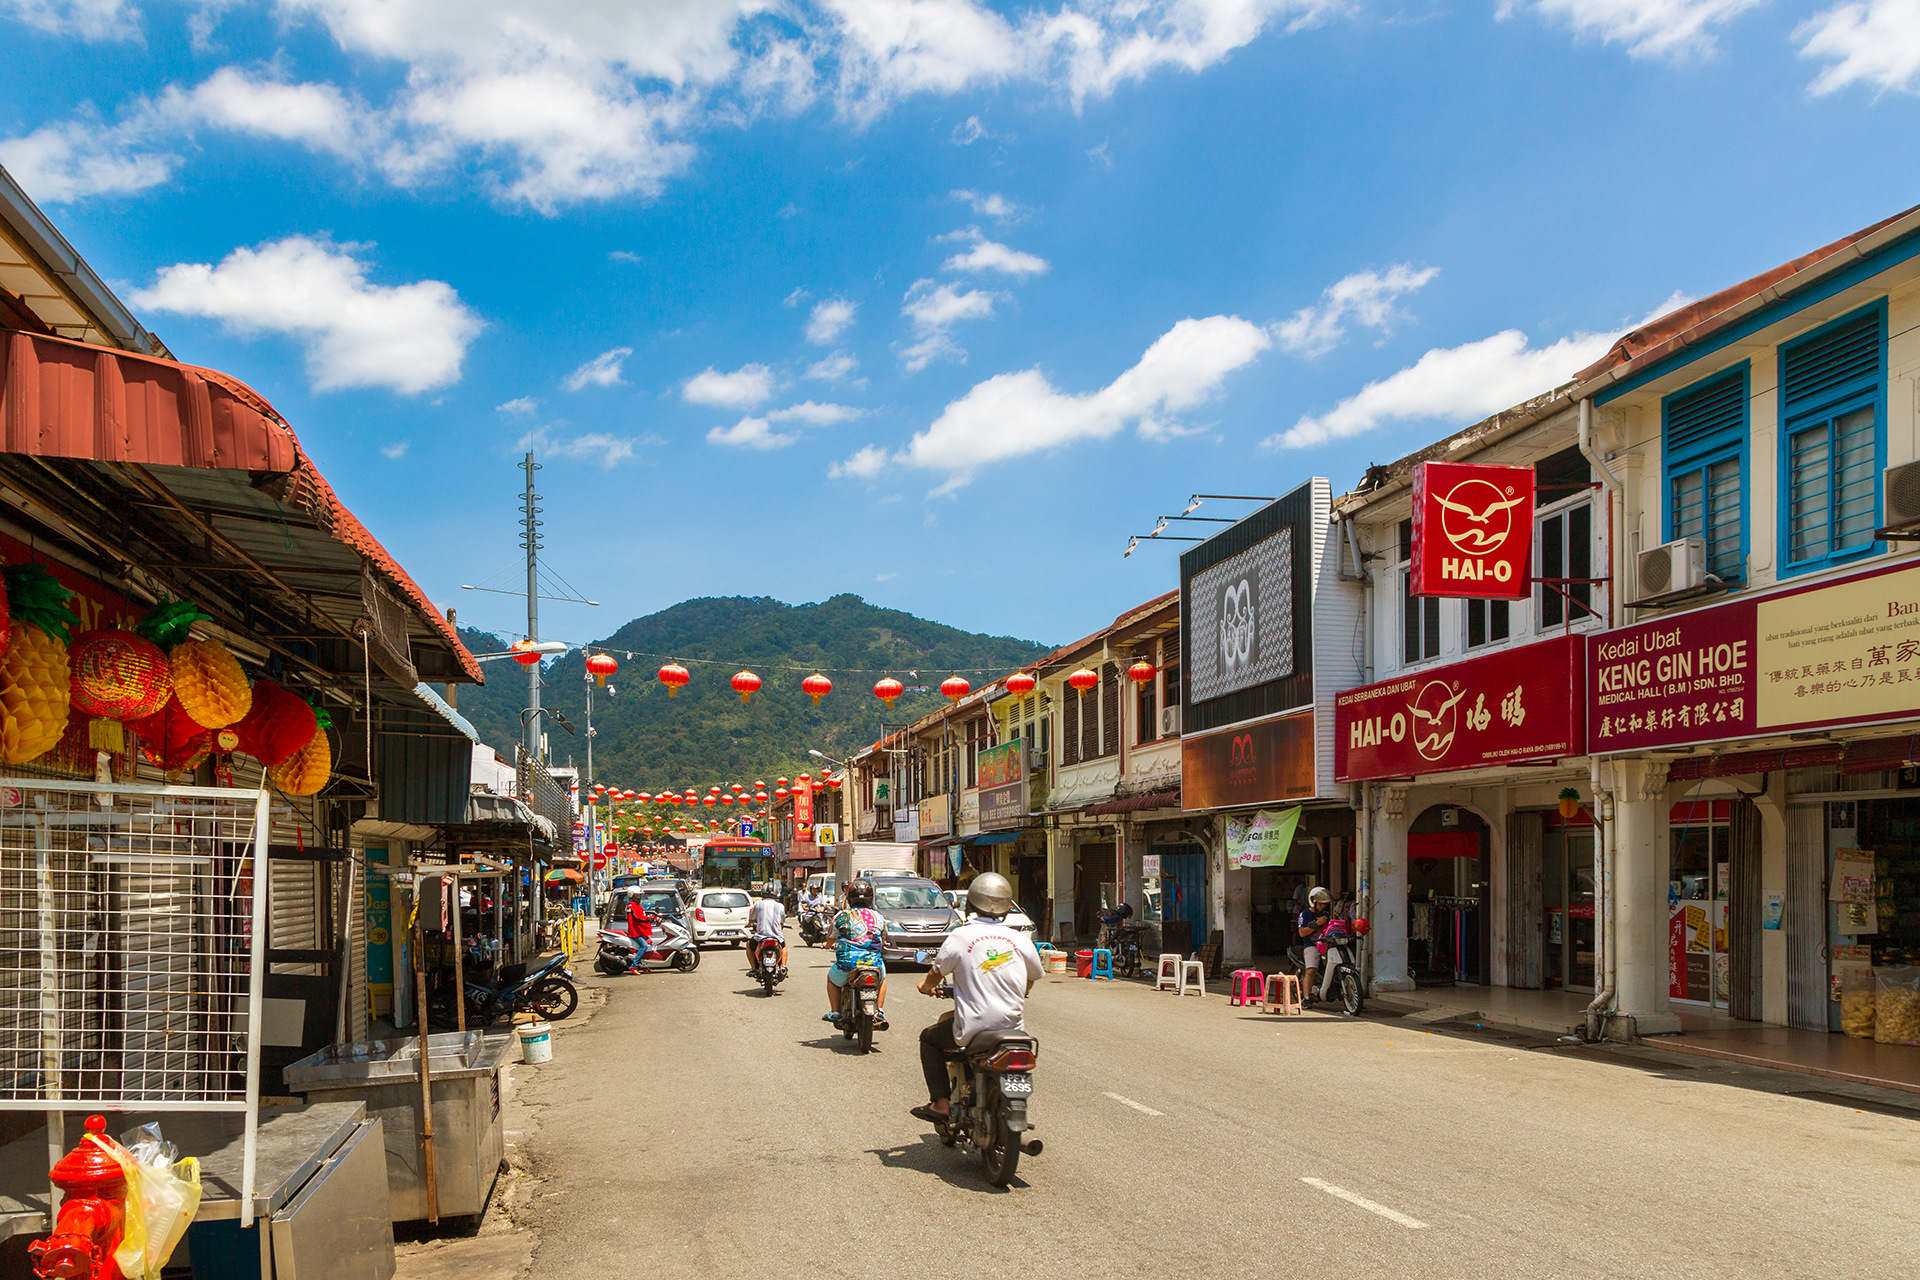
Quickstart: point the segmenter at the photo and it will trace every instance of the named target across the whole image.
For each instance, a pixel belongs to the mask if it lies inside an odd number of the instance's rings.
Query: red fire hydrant
[[[122,1240],[126,1207],[127,1186],[122,1168],[99,1144],[85,1138],[53,1167],[49,1178],[66,1194],[50,1237],[30,1244],[27,1252],[34,1260],[35,1274],[48,1280],[125,1280],[113,1257]],[[102,1134],[107,1126],[104,1116],[94,1115],[84,1122],[88,1134]]]

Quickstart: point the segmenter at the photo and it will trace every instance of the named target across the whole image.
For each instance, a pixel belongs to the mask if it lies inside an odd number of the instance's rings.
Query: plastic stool
[[[1195,990],[1203,999],[1206,994],[1206,985],[1205,968],[1202,962],[1196,959],[1181,961],[1178,990],[1177,994],[1184,996],[1191,990]]]
[[[1179,985],[1180,967],[1181,957],[1176,953],[1161,953],[1158,957],[1155,990],[1177,989]]]
[[[1112,955],[1110,949],[1104,948],[1096,948],[1093,952],[1089,978],[1103,978],[1110,981],[1114,980],[1114,975],[1112,967]]]
[[[1276,1010],[1284,1016],[1301,1014],[1303,1010],[1300,1002],[1301,988],[1298,976],[1286,973],[1274,973],[1267,978],[1263,1012]]]
[[[1230,1006],[1241,1007],[1265,1002],[1266,987],[1264,975],[1259,970],[1241,969],[1232,971],[1231,980]]]

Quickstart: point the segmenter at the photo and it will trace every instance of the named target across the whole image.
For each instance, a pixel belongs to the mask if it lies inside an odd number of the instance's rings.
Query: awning
[[[1115,814],[1162,808],[1179,809],[1182,803],[1182,791],[1175,790],[1108,801],[1086,807],[1082,812],[1088,815]]]
[[[982,846],[995,845],[1014,842],[1018,839],[1021,833],[1016,831],[994,832],[965,837],[965,843],[974,846]]]
[[[470,721],[462,716],[438,693],[429,685],[423,682],[416,684],[414,691],[417,696],[452,726],[477,745],[482,743],[480,736]]]

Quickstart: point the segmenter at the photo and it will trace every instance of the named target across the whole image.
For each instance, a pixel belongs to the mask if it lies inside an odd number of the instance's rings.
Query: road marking
[[[1425,1229],[1427,1224],[1337,1186],[1313,1177],[1302,1177],[1303,1182],[1334,1196],[1410,1229]]]
[[[1145,1106],[1116,1093],[1106,1092],[1105,1096],[1125,1106],[1150,1116],[1162,1116],[1164,1113]]]

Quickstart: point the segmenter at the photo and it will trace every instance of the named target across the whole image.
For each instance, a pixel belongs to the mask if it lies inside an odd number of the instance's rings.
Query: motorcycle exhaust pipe
[[[1020,1144],[1020,1150],[1030,1156],[1039,1156],[1043,1150],[1043,1143],[1041,1139],[1028,1139]]]

